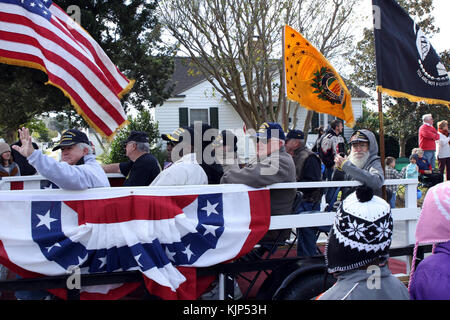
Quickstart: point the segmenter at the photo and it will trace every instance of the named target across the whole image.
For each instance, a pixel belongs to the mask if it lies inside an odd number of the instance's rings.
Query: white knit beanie
[[[10,146],[6,143],[4,142],[0,142],[0,155],[4,153],[4,152],[11,151],[11,150]]]

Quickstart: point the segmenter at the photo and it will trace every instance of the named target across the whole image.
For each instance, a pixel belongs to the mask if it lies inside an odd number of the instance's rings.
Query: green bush
[[[110,146],[110,151],[109,155],[105,157],[104,162],[107,164],[129,161],[125,154],[124,142],[132,131],[142,131],[147,133],[149,137],[150,147],[150,153],[155,156],[160,164],[162,165],[164,158],[164,153],[160,142],[159,141],[160,133],[159,135],[158,125],[152,118],[149,111],[145,110],[138,114],[138,116],[134,119],[128,116],[129,125],[121,129],[116,135]]]

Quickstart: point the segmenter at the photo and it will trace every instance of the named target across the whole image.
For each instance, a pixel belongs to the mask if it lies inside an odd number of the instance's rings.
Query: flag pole
[[[382,106],[382,93],[380,89],[378,89],[378,100],[379,118],[379,122],[380,128],[379,132],[380,150],[381,164],[383,171],[384,175],[385,173],[385,147],[384,134],[384,130]],[[386,186],[384,184],[382,187],[382,196],[384,200],[388,201],[387,196],[386,190]]]
[[[286,124],[287,120],[286,110],[287,98],[286,76],[286,72],[285,67],[286,69],[285,60],[285,26],[283,26],[282,29],[282,62],[283,82],[282,87],[283,89],[284,97],[282,105],[282,126],[284,131],[286,132],[288,128]]]

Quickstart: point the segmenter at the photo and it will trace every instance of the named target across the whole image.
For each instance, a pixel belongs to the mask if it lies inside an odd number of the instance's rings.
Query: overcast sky
[[[435,26],[440,27],[440,33],[429,39],[432,45],[438,53],[450,48],[450,19],[449,15],[450,11],[450,0],[433,0],[433,5],[435,9],[433,13],[435,20]],[[368,0],[362,0],[360,9],[364,15],[363,22],[358,27],[355,31],[358,36],[361,36],[361,30],[365,27],[372,27],[372,1]]]
[[[437,52],[441,52],[447,49],[450,49],[450,21],[449,17],[450,9],[450,0],[435,0],[433,1],[435,9],[434,13],[435,19],[435,25],[440,28],[440,33],[429,40]]]

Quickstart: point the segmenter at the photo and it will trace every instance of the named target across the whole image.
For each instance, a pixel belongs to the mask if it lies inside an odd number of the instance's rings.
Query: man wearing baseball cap
[[[185,185],[199,185],[208,184],[208,177],[205,171],[198,162],[199,158],[194,149],[194,136],[195,132],[193,127],[184,126],[177,129],[171,134],[163,135],[173,143],[173,147],[171,150],[171,157],[174,162],[172,165],[162,171],[151,184],[151,186],[162,186]]]
[[[370,130],[362,129],[354,132],[351,137],[349,143],[351,146],[351,151],[349,155],[343,157],[339,154],[335,155],[336,168],[334,174],[334,180],[356,180],[373,189],[375,195],[382,197],[382,191],[381,189],[384,183],[384,172],[382,168],[380,158],[378,155],[378,145],[374,134]],[[355,190],[355,188],[342,188],[342,199]]]
[[[110,185],[105,173],[96,160],[86,134],[76,129],[72,129],[65,131],[62,135],[58,145],[53,148],[54,151],[61,149],[61,163],[45,155],[39,150],[33,148],[31,136],[28,128],[23,127],[19,132],[21,146],[14,145],[13,148],[26,158],[31,165],[35,167],[38,172],[48,180],[54,183],[60,188],[70,190],[82,190],[92,188],[105,187],[109,187]]]
[[[220,183],[225,183],[244,184],[255,188],[259,188],[278,183],[291,182],[295,182],[295,165],[291,156],[286,152],[285,145],[285,134],[281,127],[278,123],[271,123],[267,122],[262,124],[255,136],[257,144],[257,158],[241,169],[232,169],[224,173]],[[270,191],[271,207],[271,215],[283,215],[292,213],[292,207],[296,193],[296,189],[274,189]],[[290,235],[290,230],[284,230],[279,238],[280,230],[274,230],[267,233],[262,240],[262,242],[271,242],[276,241],[282,244]]]
[[[238,139],[231,131],[227,130],[222,130],[217,137],[213,140],[212,145],[214,148],[215,158],[217,162],[221,164],[224,172],[233,169],[239,169],[239,157],[237,151],[238,150],[237,143]]]
[[[148,186],[156,177],[160,173],[161,168],[158,162],[154,156],[150,154],[149,139],[147,133],[140,131],[132,131],[128,137],[124,142],[125,154],[131,160],[127,162],[109,164],[102,166],[106,173],[121,173],[126,177],[123,186]]]

